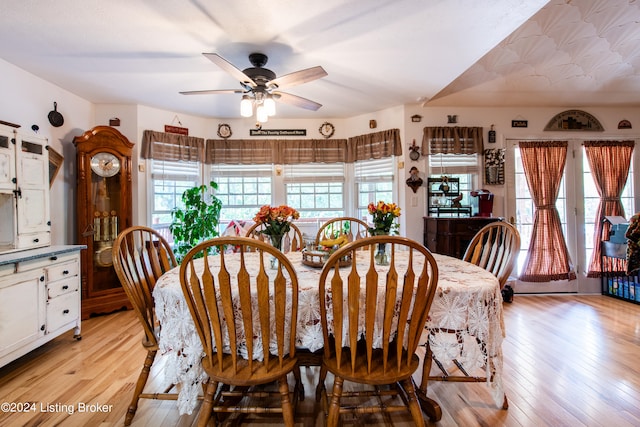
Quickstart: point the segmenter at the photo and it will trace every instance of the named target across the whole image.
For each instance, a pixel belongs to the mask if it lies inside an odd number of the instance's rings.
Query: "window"
[[[168,231],[169,224],[171,223],[171,212],[175,207],[182,206],[181,196],[184,191],[201,183],[200,174],[200,164],[197,162],[151,160],[151,198],[152,202],[151,215],[152,227],[160,231],[166,230],[165,236],[172,240]]]
[[[286,197],[286,204],[298,210],[302,218],[312,219],[337,217],[345,215],[344,188],[345,167],[344,163],[308,163],[297,165],[286,165],[284,170],[285,174],[284,178]]]
[[[222,202],[223,206],[220,219],[222,223],[235,219],[244,220],[250,220],[254,217],[260,206],[272,203],[272,165],[268,164],[260,165],[234,165],[220,164],[212,167],[212,179],[219,185],[216,195]]]
[[[357,200],[357,217],[371,223],[368,212],[367,207],[369,203],[376,203],[377,201],[394,202],[393,186],[394,176],[394,157],[388,157],[386,158],[361,161],[355,162],[355,176]]]
[[[459,179],[459,192],[464,196],[460,202],[464,206],[469,206],[478,202],[470,198],[470,191],[474,190],[475,180],[478,175],[478,163],[479,159],[477,154],[440,154],[433,154],[428,156],[429,162],[430,177],[435,178],[446,176]]]

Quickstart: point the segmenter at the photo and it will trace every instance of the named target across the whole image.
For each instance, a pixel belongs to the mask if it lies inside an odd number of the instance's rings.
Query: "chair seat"
[[[348,348],[344,348],[343,351],[341,366],[337,367],[337,360],[335,357],[323,359],[323,363],[326,369],[333,374],[352,382],[374,385],[384,385],[393,383],[411,377],[420,364],[420,359],[416,354],[412,355],[410,364],[402,364],[399,371],[395,364],[392,365],[388,364],[385,372],[383,365],[382,349],[375,349],[370,374],[368,371],[366,359],[361,357],[356,358],[355,368],[352,372],[350,361],[351,355]],[[388,358],[395,362],[395,355]],[[379,353],[380,357],[376,357],[376,353]],[[406,354],[403,356],[406,361]]]
[[[262,361],[254,360],[250,370],[248,360],[238,358],[238,362],[237,373],[234,367],[231,354],[224,354],[222,364],[225,369],[220,369],[220,365],[216,363],[213,367],[207,358],[203,359],[203,366],[211,379],[231,385],[241,386],[256,385],[256,378],[260,378],[260,382],[267,383],[274,381],[292,371],[297,362],[297,358],[286,356],[283,360],[283,364],[280,368],[278,357],[274,356],[269,359],[268,366]]]

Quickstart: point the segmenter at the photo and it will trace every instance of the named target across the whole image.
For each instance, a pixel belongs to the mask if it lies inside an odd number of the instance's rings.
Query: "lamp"
[[[251,117],[253,113],[253,103],[249,96],[247,95],[243,95],[242,98],[240,105],[240,110],[241,116],[246,117]]]
[[[276,115],[276,110],[275,101],[272,95],[258,90],[259,91],[254,91],[250,94],[243,95],[240,105],[240,112],[242,117],[252,117],[255,108],[256,118],[258,122],[263,123],[268,121],[268,117]]]

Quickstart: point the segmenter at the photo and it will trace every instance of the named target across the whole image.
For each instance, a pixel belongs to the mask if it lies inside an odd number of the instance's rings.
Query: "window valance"
[[[206,140],[205,162],[209,164],[263,164],[267,163],[282,164],[329,163],[349,163],[361,160],[376,159],[393,156],[398,156],[402,154],[401,142],[398,128],[345,139],[312,139],[278,140],[265,139],[255,140],[230,140],[210,139]]]
[[[269,139],[251,140],[230,140],[208,139],[206,143],[206,149],[205,162],[209,164],[293,164],[312,163],[325,163],[344,162],[347,157],[347,140],[341,139],[334,139],[320,140],[314,139],[292,140],[273,140]]]
[[[483,127],[425,127],[423,130],[423,137],[421,151],[423,155],[436,154],[467,154],[482,153],[483,147]]]
[[[391,129],[387,130],[348,138],[348,162],[355,162],[361,160],[378,159],[386,157],[397,156],[402,155],[402,147],[399,129]]]
[[[148,130],[143,131],[141,158],[169,161],[203,161],[208,164],[294,164],[317,163],[349,163],[363,160],[376,159],[402,155],[402,148],[399,129],[392,129],[353,137],[347,139],[308,139],[288,140],[266,139],[251,140],[243,139],[232,140],[228,139],[205,139],[201,138]]]
[[[210,164],[270,164],[275,163],[277,148],[276,140],[258,140],[206,139],[205,163]]]
[[[169,161],[202,161],[204,156],[204,138],[195,137],[175,134],[148,130],[143,131],[141,154],[141,158]]]

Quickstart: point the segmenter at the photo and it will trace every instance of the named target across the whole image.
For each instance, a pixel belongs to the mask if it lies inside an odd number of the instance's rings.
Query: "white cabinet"
[[[47,144],[47,140],[33,136],[25,136],[13,129],[0,125],[0,216],[2,223],[0,234],[0,253],[31,248],[42,247],[50,245],[49,173],[49,166]]]
[[[81,245],[67,245],[28,250],[0,255],[0,366],[3,366],[21,356],[73,328],[74,338],[80,339],[80,309],[81,305],[80,288],[80,250],[85,247]]]

